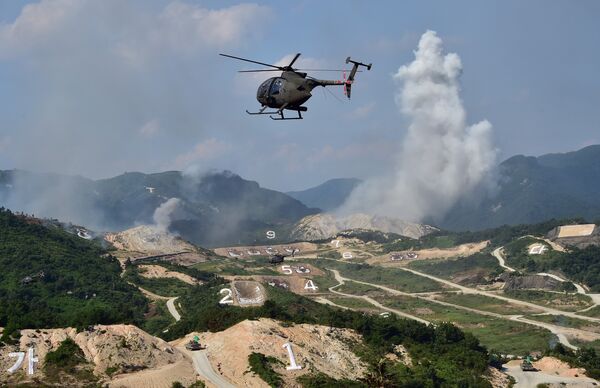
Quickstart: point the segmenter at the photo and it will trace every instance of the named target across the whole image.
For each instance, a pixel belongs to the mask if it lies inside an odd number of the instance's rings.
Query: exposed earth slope
[[[436,230],[432,226],[418,224],[387,217],[372,216],[364,214],[354,214],[343,217],[338,217],[332,214],[325,213],[305,217],[296,224],[292,230],[291,237],[300,240],[320,240],[332,237],[344,230],[358,229],[375,230],[387,233],[393,233],[417,239]]]

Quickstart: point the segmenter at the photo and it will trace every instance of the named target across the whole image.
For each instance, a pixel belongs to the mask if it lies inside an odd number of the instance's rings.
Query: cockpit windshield
[[[280,93],[283,83],[282,79],[278,78],[276,79],[275,79],[271,86],[270,95],[276,95]]]
[[[262,83],[259,87],[258,91],[257,92],[257,97],[259,100],[262,99],[266,99],[268,96],[269,91],[272,81],[273,83],[273,78],[270,78]]]

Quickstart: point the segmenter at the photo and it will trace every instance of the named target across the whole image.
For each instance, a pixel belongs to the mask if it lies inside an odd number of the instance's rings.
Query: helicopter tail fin
[[[352,60],[351,61],[351,57],[347,57],[346,62],[347,64],[352,62],[353,66],[348,77],[345,81],[345,93],[349,100],[351,96],[351,86],[354,80],[354,79],[359,67],[362,66],[367,68],[367,70],[370,70],[372,66],[372,63],[366,64]]]

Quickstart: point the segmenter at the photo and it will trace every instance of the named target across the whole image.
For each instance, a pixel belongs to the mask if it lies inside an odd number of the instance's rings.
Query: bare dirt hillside
[[[418,259],[428,259],[449,258],[464,257],[472,255],[481,251],[489,244],[489,241],[483,241],[481,242],[463,244],[449,248],[430,248],[418,250],[402,252],[390,252],[389,254],[368,260],[368,264],[380,264],[380,263],[392,265],[405,264],[409,262],[409,260],[397,261],[392,261],[390,257],[394,254],[400,254],[410,252],[414,253]]]
[[[197,280],[190,276],[186,274],[179,272],[175,271],[171,271],[162,266],[156,265],[147,265],[143,264],[139,266],[141,276],[149,278],[174,278],[182,281],[186,283],[192,285],[196,285],[200,283]]]
[[[585,369],[581,368],[573,368],[568,364],[554,357],[544,357],[537,361],[533,362],[534,367],[540,371],[552,374],[568,377],[585,376]]]
[[[175,381],[187,381],[191,383],[197,379],[191,361],[184,355],[170,344],[158,338],[152,336],[132,325],[98,325],[78,333],[75,328],[58,329],[22,330],[20,344],[10,351],[26,351],[30,346],[34,347],[39,360],[39,364],[33,377],[43,380],[43,370],[44,360],[48,352],[56,350],[66,338],[71,338],[82,350],[86,359],[92,365],[94,374],[107,382],[111,380],[120,381],[126,378],[131,384],[124,384],[128,386],[144,386],[135,383],[138,376],[141,372],[143,378],[149,369],[160,371],[161,378],[152,386],[161,387],[169,387]],[[0,356],[0,382],[26,376],[27,361],[23,363],[22,370],[11,376],[5,371],[13,364],[15,360],[8,357],[8,352],[3,352]],[[111,373],[112,379],[107,375],[107,370]],[[124,385],[120,383],[115,386]]]
[[[149,255],[170,254],[182,252],[196,252],[197,248],[192,244],[184,240],[179,237],[153,226],[143,225],[116,233],[108,233],[104,238],[120,250],[143,253]]]
[[[195,335],[200,336],[200,342],[207,347],[208,358],[215,370],[236,386],[255,387],[265,387],[265,383],[257,376],[252,373],[245,373],[249,370],[248,357],[253,351],[277,358],[282,364],[273,368],[282,375],[287,387],[297,386],[295,379],[299,376],[307,373],[319,371],[336,378],[357,379],[365,373],[365,366],[351,350],[351,344],[361,342],[361,337],[350,329],[331,329],[326,326],[303,324],[284,327],[279,322],[269,319],[260,319],[254,321],[246,320],[224,331],[215,333],[191,333],[185,338],[171,342],[175,346],[181,346]],[[289,359],[287,352],[282,346],[286,343],[291,343],[297,362],[303,369],[295,371],[288,371]]]
[[[344,230],[357,229],[377,230],[382,232],[391,233],[395,233],[416,239],[437,230],[431,226],[413,223],[388,217],[372,216],[365,214],[355,214],[341,218],[339,218],[331,214],[324,213],[320,214],[306,216],[297,223],[292,231],[292,237],[301,240],[319,240],[329,238]]]

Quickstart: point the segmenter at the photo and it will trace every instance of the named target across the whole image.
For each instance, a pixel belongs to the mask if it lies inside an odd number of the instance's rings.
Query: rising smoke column
[[[442,41],[434,31],[426,31],[419,42],[414,61],[407,65],[401,66],[393,78],[401,84],[395,98],[401,112],[411,120],[407,135],[399,148],[399,154],[394,172],[388,176],[370,179],[356,189],[343,207],[342,212],[354,212],[359,211],[382,216],[391,216],[412,221],[420,221],[426,218],[440,219],[457,201],[482,187],[492,185],[491,172],[496,161],[496,152],[491,139],[491,124],[486,120],[470,126],[466,122],[466,113],[459,95],[460,90],[459,79],[462,69],[461,59],[455,53],[444,54]]]
[[[181,201],[179,198],[170,198],[159,206],[155,211],[153,215],[153,219],[157,228],[161,231],[167,232],[169,227],[172,220],[172,213],[176,210],[179,205]]]

